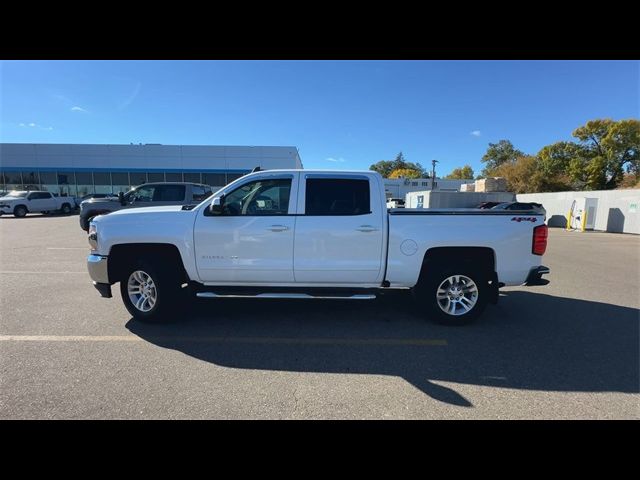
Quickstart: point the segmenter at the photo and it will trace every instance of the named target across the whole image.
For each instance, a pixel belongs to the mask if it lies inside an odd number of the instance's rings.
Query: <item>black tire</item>
[[[177,319],[177,309],[182,306],[183,294],[179,278],[176,277],[175,270],[166,267],[154,266],[151,260],[147,259],[143,259],[138,262],[127,269],[123,277],[120,282],[120,289],[122,298],[125,306],[131,315],[137,320],[147,323],[166,323]],[[141,271],[150,277],[155,288],[155,304],[147,311],[143,311],[134,304],[129,294],[128,289],[129,279],[135,271]],[[148,301],[147,303],[142,308],[149,307]]]
[[[71,207],[68,203],[64,203],[61,208],[61,213],[65,215],[68,215],[71,211]]]
[[[47,215],[51,212],[49,211],[42,211],[42,213],[41,211],[42,215]]]
[[[483,312],[488,302],[490,290],[489,283],[489,276],[486,272],[473,268],[472,264],[447,265],[427,264],[423,270],[420,281],[412,291],[421,311],[429,318],[440,324],[453,326],[469,324],[478,318]],[[471,293],[465,293],[457,298],[466,297],[464,301],[456,299],[452,302],[448,296],[438,301],[438,290],[441,285],[452,285],[446,280],[452,277],[457,278],[457,282],[453,284],[454,292],[458,291],[457,284],[465,290],[465,285],[469,285],[465,279],[469,279],[476,285],[475,302],[467,312],[462,304],[466,305],[474,299],[473,287],[467,287]],[[457,304],[453,308],[455,314],[445,313],[444,308],[451,307],[452,304]],[[449,294],[448,289],[443,290]]]
[[[19,205],[14,208],[14,213],[13,211],[14,216],[18,218],[22,218],[26,216],[27,212],[28,212],[26,207],[22,205]]]

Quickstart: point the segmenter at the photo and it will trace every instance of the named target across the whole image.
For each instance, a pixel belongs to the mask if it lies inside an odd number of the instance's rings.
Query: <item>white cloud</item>
[[[46,127],[33,122],[26,124],[21,122],[20,124],[19,122],[19,126],[22,127],[38,128],[38,129],[50,131],[54,129],[51,125]]]
[[[87,113],[87,110],[81,107],[77,106],[72,106],[70,110],[72,111],[81,112]]]
[[[474,130],[470,132],[470,135],[477,137],[480,137],[481,135],[481,131],[479,130]]]
[[[338,163],[342,163],[345,162],[345,159],[341,157],[336,158],[334,157],[330,157],[326,158],[326,161]]]

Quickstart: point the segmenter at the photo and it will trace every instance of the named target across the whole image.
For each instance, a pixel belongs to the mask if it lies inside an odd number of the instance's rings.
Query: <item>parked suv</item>
[[[176,182],[160,182],[158,183],[149,183],[138,186],[126,193],[120,193],[117,197],[93,198],[82,202],[80,206],[80,225],[83,230],[88,231],[90,221],[96,216],[127,208],[173,205],[196,205],[213,193],[210,186],[201,184]]]
[[[76,202],[74,197],[57,197],[46,191],[11,191],[7,195],[0,198],[0,215],[5,214],[12,214],[16,217],[24,217],[28,213],[48,213],[52,211],[59,211],[64,214],[68,214],[76,208]]]

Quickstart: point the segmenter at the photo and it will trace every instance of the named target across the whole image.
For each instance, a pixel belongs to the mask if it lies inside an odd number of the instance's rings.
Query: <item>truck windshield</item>
[[[8,197],[23,198],[27,196],[28,192],[24,191],[12,191],[7,195]]]

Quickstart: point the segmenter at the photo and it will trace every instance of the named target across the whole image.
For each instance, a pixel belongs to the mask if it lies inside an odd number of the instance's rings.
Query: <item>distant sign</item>
[[[424,208],[424,195],[418,195],[417,198],[417,208]]]
[[[637,203],[631,203],[629,207],[629,213],[637,213],[637,209],[638,205]]]

